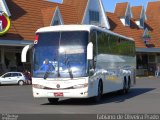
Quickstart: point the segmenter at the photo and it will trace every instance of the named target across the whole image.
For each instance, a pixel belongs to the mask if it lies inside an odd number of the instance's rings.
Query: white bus
[[[54,103],[58,102],[59,98],[86,98],[93,97],[94,100],[98,102],[103,94],[111,92],[120,90],[124,93],[127,93],[130,88],[135,82],[135,71],[136,65],[135,48],[135,44],[133,39],[117,34],[106,29],[91,25],[60,25],[58,26],[53,26],[41,28],[37,30],[36,34],[36,38],[35,42],[33,46],[32,77],[33,95],[36,98],[48,98],[49,103]],[[22,51],[22,62],[26,62],[26,56],[28,49],[32,47],[31,45],[27,45]]]

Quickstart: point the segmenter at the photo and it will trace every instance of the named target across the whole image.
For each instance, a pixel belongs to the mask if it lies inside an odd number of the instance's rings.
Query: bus
[[[56,26],[45,27],[41,28],[36,31],[36,39],[33,45],[28,45],[23,48],[21,58],[22,62],[26,62],[27,51],[32,48],[33,57],[32,66],[32,82],[33,96],[36,98],[47,98],[49,102],[53,104],[58,102],[60,98],[88,98],[92,97],[95,102],[99,102],[103,94],[116,91],[120,91],[125,94],[129,91],[130,87],[134,85],[135,83],[136,58],[135,53],[135,43],[133,39],[118,34],[106,29],[97,26],[91,25],[60,25]]]

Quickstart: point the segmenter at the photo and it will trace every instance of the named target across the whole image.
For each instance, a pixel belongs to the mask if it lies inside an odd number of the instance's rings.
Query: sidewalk
[[[160,80],[160,75],[159,77],[151,76],[136,76],[136,80],[139,79],[145,79],[143,78],[147,79],[156,80]]]

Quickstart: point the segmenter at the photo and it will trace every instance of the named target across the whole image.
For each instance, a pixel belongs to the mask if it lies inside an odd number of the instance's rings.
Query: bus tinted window
[[[84,31],[65,31],[63,32],[49,32],[39,33],[39,38],[38,42],[39,43],[34,46],[33,54],[34,52],[33,63],[33,77],[40,78],[50,78],[55,78],[59,77],[63,78],[82,77],[86,76],[87,62],[86,63],[87,55],[87,50],[88,36],[88,32]]]
[[[101,53],[110,53],[110,49],[109,42],[110,36],[108,34],[100,32],[98,32],[98,52]]]
[[[131,56],[135,56],[135,45],[133,41],[125,39],[124,38],[113,35],[103,32],[98,31],[97,33],[98,35],[98,53],[101,54],[101,53],[106,54],[120,55]]]
[[[97,53],[97,42],[96,38],[97,40],[97,35],[96,31],[92,31],[90,36],[90,40],[93,44],[93,51],[94,57]]]

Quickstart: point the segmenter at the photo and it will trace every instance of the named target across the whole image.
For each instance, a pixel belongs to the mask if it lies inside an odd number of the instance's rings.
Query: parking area
[[[95,104],[89,99],[61,99],[59,103],[56,105],[52,105],[48,103],[47,99],[37,99],[33,98],[32,93],[32,89],[31,85],[20,86],[16,85],[7,85],[0,86],[0,113],[10,113],[39,114],[88,114],[109,113],[158,113],[160,110],[160,103],[159,105],[160,97],[160,78],[150,77],[146,78],[142,77],[144,78],[137,78],[137,82],[136,84],[127,95],[120,95],[116,93],[108,94],[104,95],[102,100],[99,104]]]

